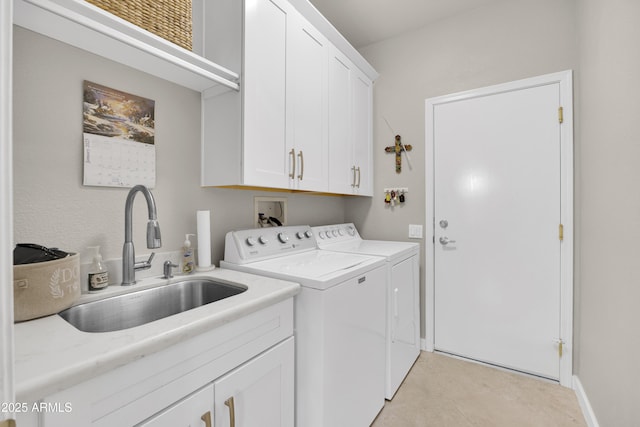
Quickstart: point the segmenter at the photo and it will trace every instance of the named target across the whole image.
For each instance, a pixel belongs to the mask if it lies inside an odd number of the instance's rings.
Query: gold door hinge
[[[558,349],[559,357],[561,358],[563,354],[563,342],[561,339],[559,342]]]
[[[559,107],[558,110],[558,120],[561,125],[563,122],[563,107]]]
[[[558,354],[560,358],[563,356],[563,350],[564,340],[560,338],[556,338],[558,339],[554,339],[554,341],[558,346]]]
[[[563,224],[559,224],[558,236],[560,241],[563,241],[564,235],[564,233]]]

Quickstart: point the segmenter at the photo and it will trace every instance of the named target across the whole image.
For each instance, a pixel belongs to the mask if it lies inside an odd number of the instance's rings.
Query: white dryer
[[[225,258],[220,267],[301,283],[301,291],[294,299],[296,363],[296,425],[303,427],[362,427],[370,425],[384,405],[386,271],[384,258],[358,254],[348,254],[318,249],[315,237],[309,226],[287,226],[227,232],[225,240]]]
[[[420,353],[419,271],[419,244],[406,242],[363,240],[353,223],[332,225],[312,227],[320,248],[352,254],[364,254],[384,257],[386,262],[387,300],[385,391],[385,397],[391,400]]]

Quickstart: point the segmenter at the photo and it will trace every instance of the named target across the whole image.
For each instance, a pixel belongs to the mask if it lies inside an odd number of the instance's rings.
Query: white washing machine
[[[341,224],[313,227],[320,249],[356,254],[374,255],[384,257],[386,262],[387,297],[385,397],[391,400],[420,353],[419,273],[419,243],[370,240],[363,240],[352,223]]]
[[[227,232],[225,240],[225,260],[220,262],[221,267],[300,283],[302,287],[294,302],[296,357],[296,425],[302,427],[365,427],[371,424],[384,404],[386,270],[384,258],[358,254],[348,254],[318,249],[316,239],[309,226],[287,226]]]

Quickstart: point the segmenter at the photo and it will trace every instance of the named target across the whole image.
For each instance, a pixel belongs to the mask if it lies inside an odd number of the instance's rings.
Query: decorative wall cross
[[[401,173],[402,162],[401,153],[404,151],[408,152],[412,150],[412,145],[406,145],[402,144],[400,135],[395,135],[395,145],[391,146],[385,147],[385,152],[390,153],[395,152],[395,157],[396,173]]]

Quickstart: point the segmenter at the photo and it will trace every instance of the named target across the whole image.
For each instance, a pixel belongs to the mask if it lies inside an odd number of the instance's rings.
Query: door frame
[[[12,176],[12,79],[13,1],[2,1],[0,5],[0,234],[4,237],[0,243],[0,388],[0,396],[3,402],[15,402],[14,380],[13,321],[13,237]],[[0,412],[0,425],[11,425],[6,421],[13,418],[14,413]]]
[[[573,79],[572,70],[559,72],[432,98],[425,100],[425,167],[426,211],[425,222],[426,226],[425,247],[425,292],[424,296],[425,318],[424,328],[425,334],[424,350],[434,352],[435,318],[434,320],[435,304],[434,298],[435,292],[434,261],[435,252],[434,183],[434,110],[437,105],[517,90],[559,83],[560,91],[560,105],[563,109],[563,119],[560,132],[561,217],[564,235],[561,247],[560,308],[560,333],[563,340],[563,355],[560,359],[559,376],[559,383],[566,387],[572,387],[573,367],[573,281],[574,231],[573,206],[574,200],[573,179]]]

